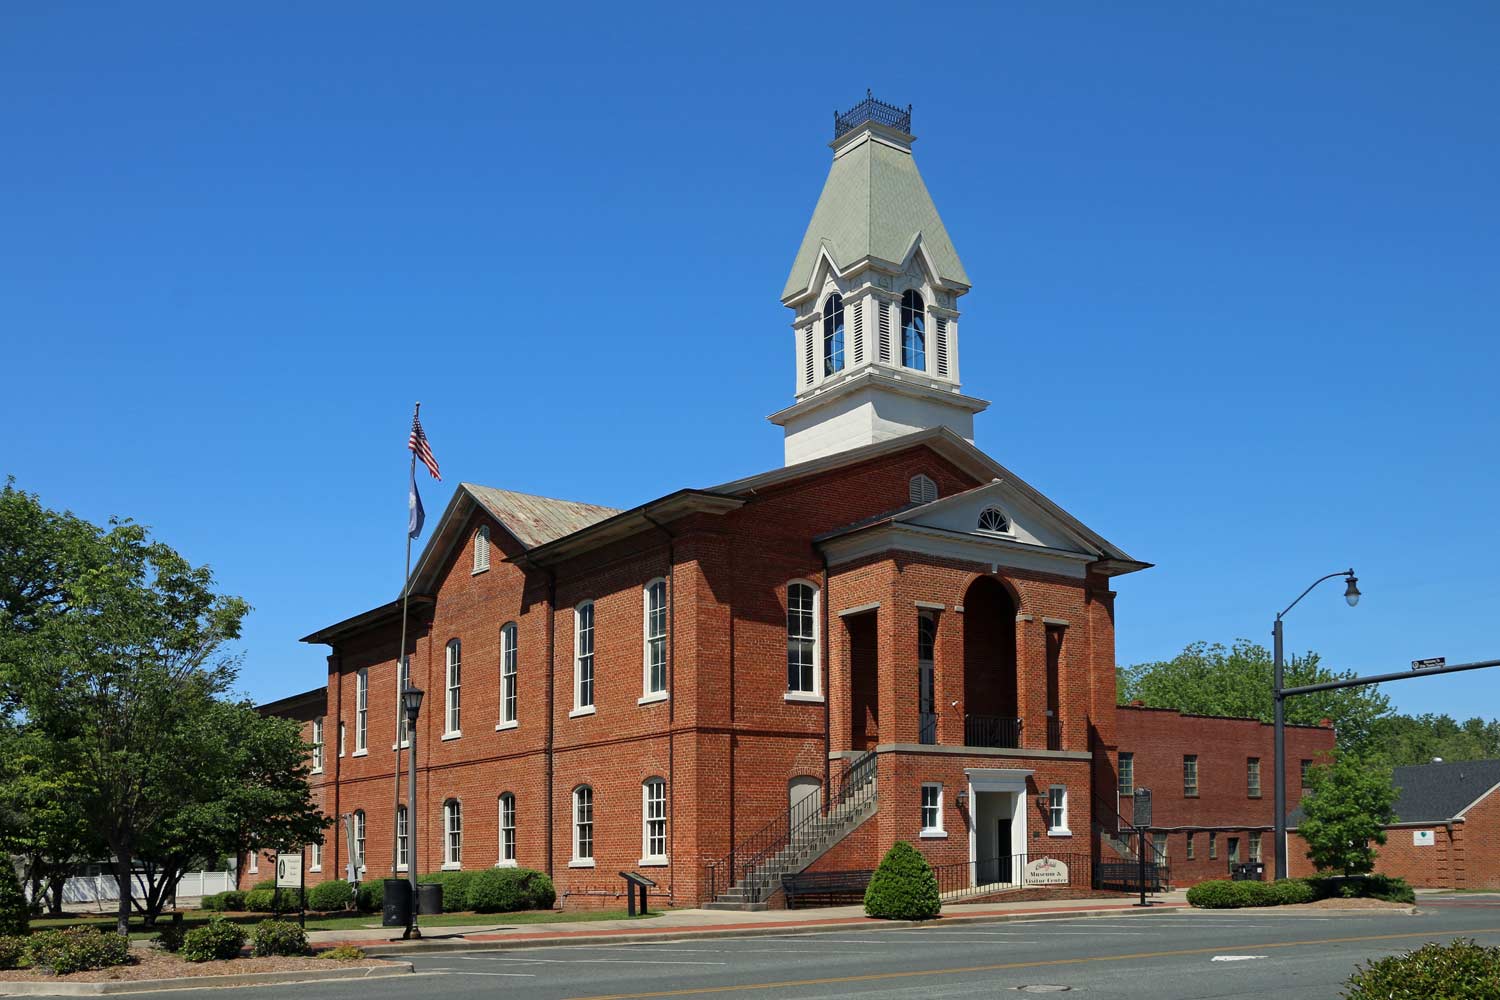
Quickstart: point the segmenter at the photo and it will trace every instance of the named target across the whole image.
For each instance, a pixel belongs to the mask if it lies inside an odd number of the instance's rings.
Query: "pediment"
[[[944,498],[898,515],[894,521],[962,535],[971,535],[977,540],[997,540],[1095,556],[1102,554],[1061,520],[1034,503],[1019,489],[1006,481],[997,479],[980,487]]]

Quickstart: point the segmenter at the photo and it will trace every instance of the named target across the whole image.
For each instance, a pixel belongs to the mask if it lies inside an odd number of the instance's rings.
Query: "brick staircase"
[[[782,875],[800,873],[876,813],[878,806],[875,753],[869,752],[851,762],[825,813],[819,800],[800,803],[751,838],[733,854],[709,866],[712,901],[705,906],[710,910],[767,910],[769,898],[780,888]]]

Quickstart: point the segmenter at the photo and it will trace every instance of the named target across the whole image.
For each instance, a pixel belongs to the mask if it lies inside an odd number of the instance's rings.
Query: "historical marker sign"
[[[1150,827],[1152,823],[1152,795],[1150,790],[1142,788],[1135,790],[1133,800],[1133,825],[1138,828]]]
[[[276,884],[277,888],[300,888],[302,884],[302,856],[298,854],[281,854],[277,856]]]
[[[1050,857],[1033,859],[1027,863],[1024,870],[1024,883],[1028,885],[1065,885],[1069,883],[1069,870],[1067,864]]]

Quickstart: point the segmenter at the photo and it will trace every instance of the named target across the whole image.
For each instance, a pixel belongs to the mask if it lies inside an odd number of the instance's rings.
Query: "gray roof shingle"
[[[465,483],[464,487],[523,545],[529,549],[568,535],[620,513],[618,509],[586,503],[539,496]]]
[[[1454,818],[1500,783],[1500,759],[1446,762],[1397,767],[1393,769],[1393,783],[1399,792],[1394,808],[1397,823],[1440,823]],[[1288,825],[1295,827],[1303,817],[1300,808],[1289,816]]]

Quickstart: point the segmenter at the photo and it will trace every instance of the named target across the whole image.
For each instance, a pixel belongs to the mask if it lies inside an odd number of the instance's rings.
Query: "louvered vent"
[[[804,385],[812,386],[815,375],[815,355],[814,328],[810,326],[805,329],[804,345]]]
[[[936,321],[936,341],[935,345],[936,359],[936,372],[939,377],[948,377],[949,373],[948,340],[947,319],[939,316]]]
[[[909,483],[909,499],[914,504],[924,504],[933,502],[939,497],[936,483],[930,478],[923,474],[912,477]]]
[[[853,319],[852,364],[857,366],[863,362],[863,347],[862,302],[856,301],[852,308]]]
[[[878,360],[884,363],[890,363],[891,355],[889,308],[886,302],[879,303],[878,329]]]

